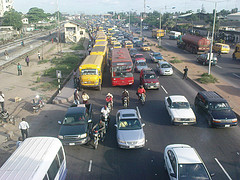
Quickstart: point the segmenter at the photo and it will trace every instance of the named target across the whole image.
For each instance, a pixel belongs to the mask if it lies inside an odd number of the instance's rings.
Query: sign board
[[[60,70],[56,70],[56,75],[58,79],[61,79],[62,78],[61,71]]]

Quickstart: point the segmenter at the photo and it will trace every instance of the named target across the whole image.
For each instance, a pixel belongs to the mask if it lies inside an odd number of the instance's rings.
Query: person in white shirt
[[[22,118],[22,122],[19,124],[19,128],[21,131],[22,136],[22,140],[26,139],[25,138],[24,135],[25,135],[27,139],[28,137],[28,133],[29,125],[25,120],[25,118]]]
[[[4,111],[4,93],[3,95],[2,91],[0,91],[0,102],[2,110],[3,113]]]

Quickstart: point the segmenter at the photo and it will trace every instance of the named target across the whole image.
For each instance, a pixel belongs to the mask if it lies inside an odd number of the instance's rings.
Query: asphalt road
[[[217,162],[218,161],[232,179],[240,179],[240,143],[239,139],[240,135],[240,130],[238,126],[230,128],[222,129],[209,128],[207,122],[201,112],[196,112],[194,107],[193,102],[198,90],[194,87],[186,80],[182,80],[180,76],[176,74],[168,77],[160,76],[159,79],[166,92],[161,88],[158,90],[147,90],[147,100],[146,104],[142,106],[138,101],[135,93],[139,83],[139,73],[134,73],[135,81],[134,85],[128,87],[112,87],[108,70],[104,75],[102,91],[87,89],[86,91],[90,97],[90,103],[93,103],[94,115],[93,119],[94,124],[99,120],[100,110],[105,103],[105,95],[110,91],[114,96],[114,109],[111,113],[111,119],[108,133],[104,142],[100,144],[96,151],[91,145],[75,146],[65,146],[68,172],[67,179],[135,179],[168,179],[168,176],[163,167],[163,156],[164,148],[169,144],[178,143],[182,143],[190,145],[196,149],[205,163],[210,173],[215,173],[214,180],[222,180],[229,179],[226,174]],[[144,128],[146,139],[146,145],[143,149],[129,150],[122,150],[117,147],[116,136],[116,131],[114,125],[116,111],[123,108],[121,104],[121,91],[125,88],[130,92],[130,108],[135,108],[138,106],[142,117],[142,121],[146,124]],[[193,126],[172,126],[164,104],[164,97],[170,95],[176,95],[176,94],[185,96],[192,105],[197,117],[197,125]],[[59,129],[58,120],[62,120],[67,109],[68,105],[48,105],[40,113],[37,120],[31,124],[31,135],[36,136],[43,135],[56,137]],[[148,65],[154,69],[157,65],[152,63],[148,60]],[[144,53],[149,59],[148,53]]]
[[[228,82],[232,85],[237,88],[240,88],[240,62],[239,60],[233,61],[235,60],[232,60],[233,49],[232,48],[229,54],[224,54],[219,58],[218,59],[218,64],[214,67],[213,65],[211,68],[211,72],[213,75],[217,75]],[[192,61],[200,66],[204,66],[202,64],[198,63],[197,63],[196,59],[197,55],[195,54],[191,54],[191,53],[178,48],[176,44],[177,44],[176,40],[169,40],[168,36],[164,36],[162,40],[162,46],[165,48],[181,55],[188,60],[192,60]],[[143,35],[149,38],[151,38],[151,32],[149,31],[143,31]],[[205,66],[206,71],[208,71],[208,66]]]

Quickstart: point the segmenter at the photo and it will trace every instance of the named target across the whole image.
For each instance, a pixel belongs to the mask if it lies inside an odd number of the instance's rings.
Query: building
[[[64,24],[65,37],[65,41],[66,43],[71,42],[78,43],[81,38],[85,37],[86,30],[84,29],[86,28],[80,27],[82,26],[78,23],[73,21],[70,21]]]
[[[28,19],[29,18],[23,18],[22,21],[23,24],[29,24]]]
[[[10,11],[13,7],[13,0],[0,0],[0,17],[4,17],[3,16],[6,11]]]
[[[238,13],[235,13],[227,15],[227,19],[230,20],[236,21],[240,21],[240,12],[236,12]]]

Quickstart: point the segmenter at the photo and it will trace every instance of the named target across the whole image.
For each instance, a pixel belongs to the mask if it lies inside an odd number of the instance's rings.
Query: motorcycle
[[[33,110],[35,113],[39,111],[38,110],[42,108],[44,105],[44,103],[41,96],[40,98],[38,94],[33,100]]]
[[[145,103],[145,99],[146,101],[145,97],[146,98],[144,94],[139,94],[139,100],[140,100],[142,105],[146,104]]]
[[[110,118],[109,119],[109,114],[103,115],[105,114],[101,114],[101,117],[100,117],[105,124],[106,130],[108,129]]]
[[[123,105],[126,109],[128,106],[128,97],[125,96],[123,99]]]
[[[107,102],[107,106],[110,111],[112,110],[112,103],[111,102]]]
[[[94,129],[93,133],[93,137],[94,149],[97,149],[99,143],[100,135],[99,131],[95,131]]]

